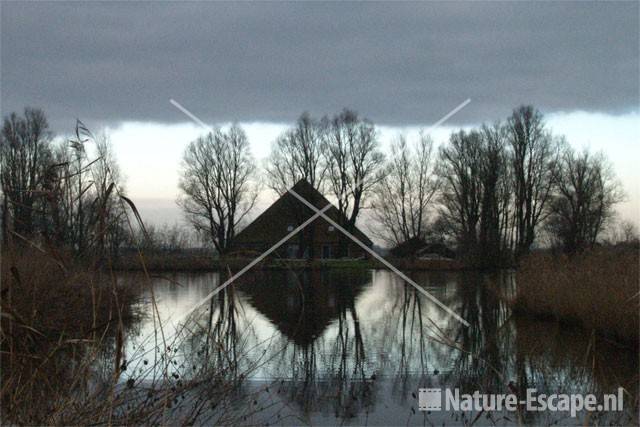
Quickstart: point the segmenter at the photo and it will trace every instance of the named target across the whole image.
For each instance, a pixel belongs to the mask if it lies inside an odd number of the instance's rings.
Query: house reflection
[[[300,269],[296,270],[266,269],[247,275],[238,287],[255,309],[263,315],[291,342],[301,348],[309,348],[317,338],[322,335],[331,323],[342,318],[348,309],[355,316],[354,301],[370,280],[370,274],[367,270],[337,269]]]
[[[371,272],[363,269],[300,269],[296,270],[266,270],[258,271],[245,279],[241,288],[249,303],[275,326],[287,342],[277,356],[283,369],[279,390],[305,413],[332,411],[337,418],[354,418],[363,409],[373,405],[373,381],[365,375],[364,364],[366,356],[360,324],[355,302],[370,282]]]

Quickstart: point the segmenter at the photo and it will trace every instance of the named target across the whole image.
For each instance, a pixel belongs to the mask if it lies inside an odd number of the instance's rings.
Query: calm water
[[[526,388],[536,388],[539,392],[590,393],[614,393],[620,385],[631,391],[625,398],[625,412],[591,415],[590,423],[637,424],[634,406],[638,380],[638,353],[593,336],[585,331],[512,316],[501,297],[514,292],[513,277],[507,273],[488,275],[468,273],[422,272],[412,274],[413,279],[470,323],[466,328],[388,271],[316,270],[270,270],[248,274],[194,313],[186,327],[176,321],[220,283],[219,273],[169,275],[152,279],[156,305],[152,304],[148,289],[140,308],[147,315],[130,329],[126,338],[127,369],[123,381],[129,379],[151,388],[165,372],[171,381],[195,380],[203,363],[224,366],[224,374],[239,381],[232,393],[241,422],[252,424],[458,425],[529,424],[583,424],[584,414],[572,419],[568,413],[507,412],[487,414],[418,411],[418,388],[458,388],[461,393],[517,393],[523,395]],[[210,413],[196,420],[201,423],[224,422]]]

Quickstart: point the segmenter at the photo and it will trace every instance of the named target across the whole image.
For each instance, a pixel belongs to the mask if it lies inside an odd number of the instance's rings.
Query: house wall
[[[340,242],[342,233],[336,229],[330,230],[326,224],[312,224],[290,239],[274,252],[274,256],[281,258],[309,258],[312,251],[314,259],[321,259],[326,257],[330,259],[337,258],[340,251]],[[267,250],[289,232],[287,227],[280,236],[274,234],[273,238],[266,241],[241,242],[234,245],[236,252],[247,253],[262,253]],[[347,251],[347,258],[360,258],[369,255],[360,246],[351,241],[347,236],[343,237],[348,240]],[[302,254],[301,246],[306,250]]]

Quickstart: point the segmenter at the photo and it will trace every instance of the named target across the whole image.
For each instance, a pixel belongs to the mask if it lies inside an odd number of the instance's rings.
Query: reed
[[[639,253],[637,245],[621,245],[614,247],[602,247],[572,256],[547,252],[532,253],[522,260],[516,274],[517,292],[511,303],[515,312],[555,319],[559,321],[577,323],[611,337],[637,345],[639,338]]]
[[[203,326],[191,321],[177,336],[167,335],[157,311],[142,313],[136,311],[137,301],[143,289],[154,300],[148,273],[126,282],[114,275],[111,269],[84,263],[58,252],[15,245],[2,253],[2,292],[0,397],[2,422],[20,425],[163,424],[192,424],[198,420],[205,423],[234,425],[260,408],[249,404],[237,407],[241,398],[251,402],[257,398],[252,392],[240,397],[236,393],[252,366],[240,370],[237,360],[231,360],[226,345],[230,339],[225,329],[217,335],[211,325],[227,325],[223,314],[234,320],[235,310],[231,295],[224,293],[226,310],[215,321]],[[136,328],[140,316],[153,316],[156,323],[155,338],[145,344],[147,348],[125,354],[125,336]],[[184,354],[185,360],[176,364],[176,354]],[[245,353],[238,347],[239,359]],[[243,342],[242,337],[236,337],[234,342]]]
[[[71,263],[67,257],[59,254],[55,257],[34,248],[14,246],[11,251],[3,250],[1,270],[2,296],[1,344],[2,354],[1,393],[3,418],[21,424],[48,423],[54,401],[63,396],[68,396],[77,384],[75,380],[85,370],[80,361],[91,347],[121,334],[125,325],[132,321],[135,315],[132,309],[136,296],[135,289],[111,280],[110,275]]]

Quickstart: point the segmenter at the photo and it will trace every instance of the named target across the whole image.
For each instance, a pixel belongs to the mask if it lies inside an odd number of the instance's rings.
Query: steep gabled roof
[[[234,238],[234,243],[241,243],[270,242],[285,236],[289,225],[297,225],[303,222],[314,214],[312,210],[287,191]],[[303,178],[294,185],[293,190],[320,210],[330,203],[323,195]],[[342,216],[335,206],[331,206],[324,214],[339,224],[346,224],[346,218]],[[365,234],[356,227],[353,234],[364,243],[371,247],[372,242]],[[322,218],[318,218],[313,224],[329,224]]]

